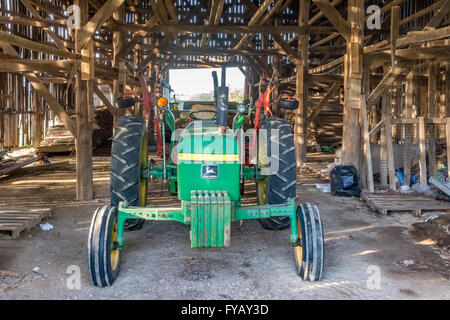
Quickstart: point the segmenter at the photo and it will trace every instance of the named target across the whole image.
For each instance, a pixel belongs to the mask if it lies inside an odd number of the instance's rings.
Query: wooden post
[[[344,110],[343,133],[342,150],[343,155],[342,160],[345,162],[352,163],[360,173],[360,119],[360,99],[362,92],[362,85],[363,65],[362,42],[364,26],[364,0],[348,0],[348,22],[351,27],[351,36],[347,44],[347,56],[346,63],[347,73],[345,81],[345,101]]]
[[[446,128],[446,134],[447,158],[447,166],[448,176],[447,181],[450,181],[450,143],[450,117],[447,117]]]
[[[365,95],[361,95],[361,108],[363,121],[364,151],[364,156],[366,161],[367,173],[367,187],[370,192],[374,192],[374,186],[373,175],[372,162],[371,149],[369,133],[368,119],[367,112],[367,108],[365,99]]]
[[[386,131],[386,127],[385,122],[387,117],[390,117],[390,113],[388,109],[389,107],[389,92],[387,91],[381,98],[381,118],[383,122],[383,125],[381,129],[380,136],[380,182],[381,186],[386,187],[388,186],[388,167],[387,163],[388,163]],[[383,67],[384,74],[386,74],[389,68],[389,64],[385,64]]]
[[[40,145],[42,141],[42,120],[40,112],[40,105],[39,100],[40,100],[38,96],[37,91],[33,90],[32,97],[33,97],[32,102],[33,100],[33,112],[34,110],[33,119],[33,144],[34,148],[38,148]]]
[[[437,113],[437,79],[438,75],[437,68],[437,63],[430,63],[428,75],[428,111],[427,116],[431,118],[436,117]],[[428,139],[429,149],[428,153],[429,161],[429,170],[430,176],[434,176],[436,172],[436,128],[434,124],[429,124],[428,130]]]
[[[296,150],[296,156],[297,168],[300,168],[307,160],[307,112],[307,107],[308,91],[306,78],[308,66],[307,62],[308,60],[308,34],[298,34],[298,54],[301,59],[297,59],[296,68],[297,73],[296,82],[296,97],[299,102],[299,107],[295,113],[295,123],[294,130]],[[299,26],[307,25],[309,18],[309,12],[310,0],[300,0],[299,5],[299,11],[298,22]]]
[[[446,61],[445,66],[445,88],[444,92],[445,96],[445,107],[446,117],[450,117],[450,63]]]
[[[411,164],[411,155],[410,155],[412,139],[412,124],[404,124],[403,127],[404,133],[403,131],[404,143],[403,149],[404,167],[404,185],[410,186]],[[411,70],[407,75],[406,79],[405,94],[404,117],[408,119],[412,118],[413,92],[414,85],[413,82],[413,73]]]
[[[420,155],[419,162],[419,167],[420,177],[419,182],[422,184],[427,184],[427,179],[426,158],[426,149],[425,138],[426,140],[425,133],[425,123],[424,118],[425,117],[422,116],[418,117],[419,121],[418,135]]]
[[[123,31],[118,30],[113,32],[113,56],[112,67],[119,67],[119,62],[117,58],[116,58],[122,49],[125,42],[125,36]],[[117,99],[117,98],[121,97],[123,93],[123,87],[120,82],[118,78],[113,80],[113,104]],[[120,22],[124,22],[124,17],[125,13],[123,4],[118,9],[114,11],[113,16],[114,19]],[[115,129],[116,122],[119,118],[125,115],[125,110],[117,108],[116,113],[114,117],[113,124]],[[119,71],[119,78],[120,76],[120,69]]]
[[[249,101],[250,97],[250,86],[249,88],[250,80],[250,66],[247,66],[245,71],[244,89],[244,100],[248,99]]]
[[[89,119],[90,110],[89,109],[89,97],[89,81],[82,80],[82,74],[81,69],[77,71],[76,86],[77,90],[76,119],[77,132],[76,139],[76,194],[77,200],[91,200],[93,197],[93,175],[92,152],[92,131]],[[88,2],[79,0],[75,3],[80,6],[81,12],[81,25],[84,26],[88,21]],[[78,36],[78,30],[76,30],[75,50],[77,53],[81,53],[81,49]]]
[[[390,27],[391,49],[391,62],[392,70],[396,69],[395,68],[395,59],[396,45],[396,41],[398,37],[399,29],[400,11],[400,7],[398,6],[392,6],[391,11],[391,23]]]
[[[392,135],[391,114],[387,115],[387,116],[385,120],[386,134],[386,139],[387,159],[388,163],[389,179],[389,187],[392,191],[396,189],[396,178],[395,174],[394,157]]]
[[[146,119],[147,123],[148,141],[149,145],[155,145],[155,141],[154,134],[155,136],[154,127],[154,109],[152,104],[150,108],[148,115],[147,114],[148,119]],[[155,95],[154,82],[155,73],[154,72],[154,64],[151,60],[148,66],[148,73],[150,81],[149,80],[148,88],[150,95]],[[153,39],[151,38],[149,39],[150,43],[153,43]]]

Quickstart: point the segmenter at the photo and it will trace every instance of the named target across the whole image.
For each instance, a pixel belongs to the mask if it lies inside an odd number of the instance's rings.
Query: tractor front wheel
[[[121,257],[121,250],[118,250],[116,240],[117,240],[118,226],[118,215],[117,208],[109,206],[103,206],[105,207],[98,208],[94,214],[90,228],[88,242],[88,264],[92,283],[96,286],[103,287],[112,285],[119,273]]]
[[[294,254],[297,272],[298,276],[307,281],[319,281],[322,275],[323,265],[324,246],[323,245],[323,231],[319,212],[316,205],[308,203],[304,203],[297,207],[297,230],[299,237],[299,243],[294,248]]]

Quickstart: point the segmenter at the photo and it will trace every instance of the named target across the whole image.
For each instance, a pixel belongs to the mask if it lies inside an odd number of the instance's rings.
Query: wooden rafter
[[[433,17],[428,23],[424,29],[425,30],[427,31],[432,30],[437,28],[445,17],[450,11],[450,0],[445,0],[439,10],[437,11]]]
[[[205,21],[205,25],[217,26],[219,24],[222,13],[224,6],[224,0],[212,0],[210,11],[210,13],[209,20]],[[200,47],[202,47],[207,43],[208,39],[208,34],[204,33],[202,36],[202,38],[200,43]]]
[[[43,28],[46,32],[53,40],[59,49],[68,52],[67,48],[64,45],[57,35],[52,31],[45,21],[34,8],[31,1],[27,0],[21,0],[22,4],[27,8],[34,17],[37,20],[45,24]]]
[[[318,116],[322,109],[328,101],[337,91],[340,88],[341,84],[339,83],[334,83],[326,93],[316,107],[315,105],[314,111],[308,116],[307,121],[307,125],[308,125]]]
[[[312,0],[321,11],[327,17],[330,22],[336,29],[342,35],[346,41],[350,42],[351,32],[350,25],[332,5],[326,0]]]
[[[124,0],[108,0],[96,13],[92,18],[80,31],[78,37],[79,47],[84,48],[96,30],[106,22],[106,20],[110,18],[115,10],[116,10],[123,4]]]

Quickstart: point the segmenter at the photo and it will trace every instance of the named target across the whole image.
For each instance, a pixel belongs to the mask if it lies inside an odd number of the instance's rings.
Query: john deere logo
[[[202,168],[202,175],[201,173],[202,178],[209,179],[216,179],[218,176],[218,166],[216,165],[203,165]]]

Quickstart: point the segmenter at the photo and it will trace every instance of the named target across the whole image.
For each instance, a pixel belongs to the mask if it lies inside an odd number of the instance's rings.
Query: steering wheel
[[[210,110],[197,110],[189,113],[189,117],[194,120],[215,120],[216,118],[216,111]],[[199,114],[197,113],[207,113],[214,114],[214,116],[212,118],[208,119],[202,119],[198,118],[195,114]]]

